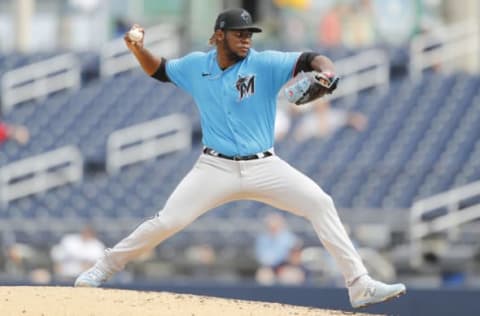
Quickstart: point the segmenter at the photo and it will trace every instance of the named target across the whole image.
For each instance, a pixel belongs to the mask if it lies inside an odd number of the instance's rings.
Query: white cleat
[[[404,284],[399,283],[390,285],[374,280],[367,275],[365,275],[355,282],[348,290],[351,304],[353,308],[359,308],[389,300],[400,296],[406,293],[406,288]]]
[[[95,265],[78,276],[74,284],[75,287],[99,287],[109,279],[110,279],[114,272],[111,272],[98,266],[98,264]]]

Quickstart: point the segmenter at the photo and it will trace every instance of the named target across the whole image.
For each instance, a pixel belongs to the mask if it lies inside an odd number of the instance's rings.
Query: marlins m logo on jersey
[[[255,75],[249,75],[245,76],[239,76],[239,77],[236,83],[236,89],[238,90],[239,94],[239,100],[241,100],[246,97],[248,97],[254,94],[255,92]]]

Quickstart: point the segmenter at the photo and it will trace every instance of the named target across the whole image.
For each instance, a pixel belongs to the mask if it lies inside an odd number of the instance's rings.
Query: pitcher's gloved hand
[[[322,97],[327,94],[331,94],[337,87],[339,79],[340,78],[329,72],[321,72],[314,71],[306,73],[302,72],[297,75],[298,78],[291,84],[284,89],[289,102],[299,105],[307,103]]]

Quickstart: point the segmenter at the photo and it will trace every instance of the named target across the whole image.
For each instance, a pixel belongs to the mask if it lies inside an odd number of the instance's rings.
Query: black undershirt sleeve
[[[162,58],[161,61],[160,65],[154,74],[151,75],[151,77],[163,82],[168,82],[172,81],[168,78],[166,71],[166,61],[168,61],[164,58]]]
[[[311,71],[314,69],[311,67],[311,63],[314,58],[320,54],[313,52],[303,52],[299,57],[296,64],[294,71],[294,76],[298,74],[298,73],[302,71],[307,72]]]

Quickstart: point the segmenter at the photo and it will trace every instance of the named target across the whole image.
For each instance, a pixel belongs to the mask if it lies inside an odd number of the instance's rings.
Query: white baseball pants
[[[312,180],[275,155],[261,159],[242,161],[235,161],[202,154],[192,169],[178,185],[157,216],[144,222],[127,237],[110,249],[106,249],[105,256],[98,262],[113,271],[121,271],[127,263],[144,252],[152,249],[164,240],[176,233],[212,208],[231,201],[245,199],[259,201],[306,218],[311,222],[320,240],[339,265],[348,287],[357,277],[368,273],[339,218],[332,199]]]

